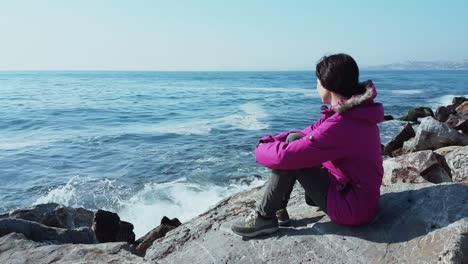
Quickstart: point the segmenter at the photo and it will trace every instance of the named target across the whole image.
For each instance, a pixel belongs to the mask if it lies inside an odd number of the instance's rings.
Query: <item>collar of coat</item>
[[[362,94],[356,95],[354,96],[349,99],[343,99],[338,102],[338,104],[330,107],[328,107],[324,105],[321,107],[322,111],[322,113],[342,113],[346,112],[355,107],[365,103],[372,102],[372,101],[376,96],[376,92],[375,88],[372,84],[371,86],[367,87],[365,92]]]

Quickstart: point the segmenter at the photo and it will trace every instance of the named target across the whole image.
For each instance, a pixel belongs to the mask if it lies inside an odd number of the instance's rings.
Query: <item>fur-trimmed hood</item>
[[[371,82],[366,88],[365,93],[354,96],[349,99],[345,100],[341,100],[337,105],[329,107],[324,109],[323,113],[329,116],[336,114],[350,118],[368,122],[376,124],[383,121],[384,112],[382,104],[373,102],[377,95],[376,88]]]

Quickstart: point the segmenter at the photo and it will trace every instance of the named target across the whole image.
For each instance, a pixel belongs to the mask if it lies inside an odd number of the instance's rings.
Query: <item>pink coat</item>
[[[327,169],[331,175],[331,181],[328,192],[327,201],[327,212],[331,220],[336,224],[349,225],[361,225],[370,222],[377,214],[380,195],[380,187],[383,175],[383,171],[380,136],[377,124],[383,121],[384,110],[382,104],[372,102],[376,95],[375,87],[371,87],[362,95],[353,97],[323,111],[322,117],[312,125],[300,131],[287,132],[274,136],[263,137],[255,152],[257,163],[271,169],[293,170],[321,165]],[[301,133],[304,137],[290,143],[284,142],[290,132]]]

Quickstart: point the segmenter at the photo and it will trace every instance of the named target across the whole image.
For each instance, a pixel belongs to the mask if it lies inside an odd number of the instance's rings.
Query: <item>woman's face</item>
[[[331,100],[331,92],[323,87],[318,78],[317,81],[317,91],[323,103],[328,104],[330,104]]]

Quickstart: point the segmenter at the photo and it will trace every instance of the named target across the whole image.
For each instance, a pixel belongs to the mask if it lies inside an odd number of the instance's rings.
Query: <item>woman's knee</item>
[[[288,143],[294,141],[303,137],[305,135],[303,135],[299,133],[289,133],[285,141]]]

